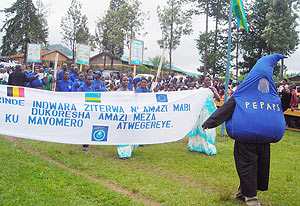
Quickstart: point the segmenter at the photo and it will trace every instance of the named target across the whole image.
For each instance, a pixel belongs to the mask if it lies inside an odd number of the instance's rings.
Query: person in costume
[[[117,147],[117,151],[120,159],[125,160],[131,157],[133,149],[137,148],[137,146],[133,145],[118,145]],[[127,76],[123,76],[120,81],[121,87],[117,90],[118,92],[123,91],[130,91],[128,87],[129,83],[129,78]]]
[[[220,97],[216,89],[217,88],[211,87],[211,81],[210,77],[205,77],[202,86],[204,88],[210,89],[212,91],[210,95],[207,99],[205,105],[202,110],[195,126],[189,133],[186,137],[189,137],[188,148],[191,151],[201,152],[206,154],[207,155],[216,155],[217,151],[215,145],[216,134],[216,130],[215,128],[203,131],[202,126],[203,122],[215,111],[216,111],[216,106],[213,100],[214,97],[217,101],[220,101]]]
[[[285,103],[279,98],[273,78],[273,69],[276,63],[281,59],[286,57],[280,54],[273,54],[259,59],[248,75],[231,97],[226,103],[212,114],[202,125],[202,129],[214,128],[226,120],[226,129],[228,136],[235,140],[234,151],[234,155],[236,168],[240,181],[238,192],[236,198],[243,201],[248,205],[260,206],[260,203],[257,197],[257,190],[263,191],[268,190],[270,159],[270,143],[274,143],[280,141],[284,134],[285,130],[285,121],[283,113],[288,107],[282,105],[290,105]]]

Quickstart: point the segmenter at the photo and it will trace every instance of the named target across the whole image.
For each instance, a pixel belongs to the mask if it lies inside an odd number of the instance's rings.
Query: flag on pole
[[[244,29],[248,32],[247,23],[247,21],[244,10],[242,0],[233,0],[233,4],[232,11],[236,17],[237,21],[237,23],[238,27]]]

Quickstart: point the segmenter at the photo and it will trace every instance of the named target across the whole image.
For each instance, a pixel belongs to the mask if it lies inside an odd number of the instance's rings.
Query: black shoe
[[[243,201],[241,202],[245,202],[245,196],[240,192],[242,191],[238,191],[238,193],[237,193],[235,198],[238,200]]]
[[[88,151],[88,149],[89,145],[82,145],[82,151]]]

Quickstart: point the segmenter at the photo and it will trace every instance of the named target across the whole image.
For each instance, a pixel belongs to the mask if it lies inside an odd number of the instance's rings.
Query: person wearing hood
[[[243,201],[248,205],[257,206],[261,206],[257,196],[257,190],[265,191],[268,190],[270,159],[270,143],[274,143],[281,140],[285,131],[285,121],[283,113],[288,107],[281,105],[290,105],[282,102],[277,93],[276,87],[273,78],[273,70],[276,63],[281,59],[286,57],[280,54],[273,54],[259,59],[248,75],[236,90],[230,99],[221,107],[212,114],[202,125],[202,129],[214,128],[226,120],[226,129],[228,136],[235,140],[234,149],[234,156],[236,168],[240,181],[238,192],[236,198]]]

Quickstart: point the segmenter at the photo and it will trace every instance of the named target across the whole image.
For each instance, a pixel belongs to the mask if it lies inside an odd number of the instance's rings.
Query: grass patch
[[[207,156],[203,154],[188,151],[186,144],[182,142],[154,145],[146,145],[135,150],[132,158],[125,161],[118,159],[116,146],[90,146],[88,152],[81,152],[81,145],[67,145],[18,139],[23,143],[37,151],[70,167],[82,171],[86,174],[111,182],[127,190],[158,202],[164,205],[244,205],[233,198],[239,183],[235,168],[233,154],[233,147],[234,141],[226,136],[222,137],[218,135],[216,144],[218,152],[217,156]],[[292,131],[286,131],[285,137],[278,143],[271,145],[271,166],[269,191],[259,193],[259,197],[263,205],[297,205],[300,200],[300,157],[300,133]],[[15,148],[13,153],[17,151],[21,153],[18,158],[22,158],[30,169],[19,169],[24,172],[33,168],[43,168],[47,165],[45,174],[51,183],[55,180],[56,190],[60,190],[61,198],[66,197],[69,189],[65,185],[64,175],[68,174],[74,178],[69,172],[25,152],[19,148]],[[70,201],[66,205],[80,205],[82,201],[86,200],[84,195],[88,195],[92,202],[99,203],[94,198],[93,191],[109,191],[99,183],[92,183],[78,175],[78,178],[92,185],[97,188],[88,190],[89,185],[83,185],[79,191],[75,186],[71,186],[76,202]],[[3,166],[10,158],[14,158],[13,154],[6,154],[6,158],[1,161],[1,172],[1,185],[6,184],[10,171],[15,172],[16,164]],[[113,196],[111,201],[116,205],[133,204],[139,204],[121,195],[116,198],[117,193],[109,192],[100,192],[104,196],[108,195],[107,199],[111,199],[109,195]],[[8,143],[6,140],[0,139],[2,144],[6,147],[14,147],[12,143]],[[77,180],[68,179],[68,185],[76,185]],[[40,176],[32,175],[32,182]],[[57,199],[56,194],[50,198]],[[64,184],[58,185],[64,179]],[[37,201],[42,201],[37,195]],[[12,188],[15,183],[10,183]],[[219,127],[216,133],[220,133]],[[82,196],[78,195],[78,190]],[[6,201],[11,198],[6,197]]]
[[[56,205],[138,205],[143,205],[143,204],[132,200],[126,196],[113,191],[99,183],[95,183],[79,175],[77,175],[48,162],[41,158],[31,154],[2,138],[0,138],[0,154],[1,158],[0,165],[0,205]]]

